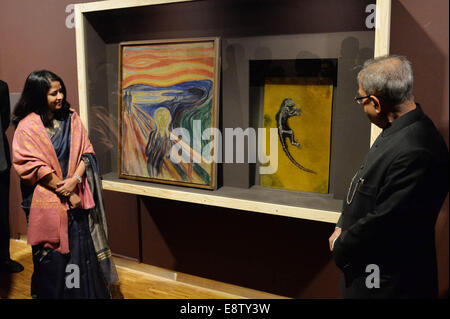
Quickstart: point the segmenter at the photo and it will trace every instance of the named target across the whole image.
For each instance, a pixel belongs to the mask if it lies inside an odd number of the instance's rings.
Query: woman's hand
[[[73,193],[71,193],[69,197],[69,203],[70,209],[82,208],[81,207],[81,199],[77,194]]]
[[[57,187],[55,191],[59,196],[67,197],[73,192],[76,187],[78,183],[78,181],[75,177],[71,177],[71,178],[66,179],[63,181],[57,183],[56,185]]]

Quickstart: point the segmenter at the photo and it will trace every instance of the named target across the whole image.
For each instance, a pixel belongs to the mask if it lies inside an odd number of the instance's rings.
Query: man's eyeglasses
[[[362,100],[366,98],[370,98],[372,96],[370,95],[364,96],[362,97],[358,95],[354,97],[354,100],[359,104],[363,104],[363,101]]]

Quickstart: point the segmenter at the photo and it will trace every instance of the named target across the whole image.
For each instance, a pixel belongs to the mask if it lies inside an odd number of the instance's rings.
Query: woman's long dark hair
[[[20,98],[13,111],[12,123],[17,126],[19,122],[29,114],[33,112],[41,116],[40,117],[45,127],[51,126],[51,121],[48,117],[48,109],[47,95],[53,81],[57,81],[60,83],[62,92],[64,96],[62,102],[62,108],[55,112],[55,119],[65,119],[69,113],[70,104],[66,101],[66,88],[61,78],[52,72],[47,70],[38,70],[31,73],[27,78]]]

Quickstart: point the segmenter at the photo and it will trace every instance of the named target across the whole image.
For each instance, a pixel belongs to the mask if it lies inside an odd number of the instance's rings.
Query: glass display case
[[[378,133],[370,124],[363,111],[353,99],[357,91],[356,76],[365,59],[388,53],[389,41],[390,0],[377,0],[375,29],[367,22],[375,17],[372,1],[291,0],[269,1],[244,0],[164,1],[102,1],[75,5],[80,115],[88,129],[100,165],[104,189],[189,202],[333,223],[337,220],[352,175]],[[218,38],[219,45],[215,100],[217,104],[217,124],[212,145],[204,154],[196,148],[193,139],[185,147],[201,156],[215,159],[217,166],[212,174],[217,183],[212,190],[186,186],[120,178],[119,155],[123,125],[121,115],[124,92],[121,86],[121,43],[133,41],[181,42],[192,39]],[[199,164],[188,164],[178,167],[171,162],[170,152],[165,153],[165,168],[187,178],[198,173]],[[135,149],[145,149],[162,120],[148,110],[148,127]],[[182,93],[170,78],[163,86],[178,89],[177,97],[168,93],[158,95],[159,107],[169,98],[173,102],[195,91],[192,87]],[[193,68],[176,60],[173,73]],[[158,57],[158,62],[174,59],[167,55]],[[156,148],[152,147],[142,156],[148,161],[149,153]],[[277,161],[275,172],[266,170]],[[277,158],[270,158],[269,150],[278,154]],[[172,125],[167,127],[172,135],[176,127]],[[153,76],[159,76],[159,64]],[[163,85],[152,83],[152,88]]]

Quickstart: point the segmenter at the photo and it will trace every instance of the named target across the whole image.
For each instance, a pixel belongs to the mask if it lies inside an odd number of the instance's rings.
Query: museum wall
[[[334,228],[333,224],[179,202],[105,191],[105,203],[108,216],[111,248],[114,254],[163,268],[295,298],[340,298],[338,289],[339,271],[332,261],[328,246],[328,238]],[[34,69],[48,68],[62,77],[68,90],[68,99],[78,111],[78,99],[75,44],[75,31],[71,26],[72,18],[69,4],[89,1],[59,0],[17,0],[2,2],[0,6],[0,78],[9,84],[11,96],[14,101],[20,95],[26,76]],[[392,9],[391,52],[408,56],[413,62],[415,73],[416,98],[431,117],[448,142],[448,1],[394,0]],[[448,296],[448,254],[449,248],[448,197],[436,225],[440,291],[441,296]],[[12,171],[11,196],[11,235],[16,238],[27,233],[24,215],[19,206],[21,199],[17,175]],[[324,14],[334,14],[340,10],[323,10]],[[10,141],[14,132],[11,127],[7,132]]]
[[[444,138],[448,147],[449,143],[449,1],[439,0],[422,1],[418,0],[394,0],[392,4],[391,43],[390,52],[394,54],[405,55],[411,60],[415,74],[414,93],[416,101],[420,103],[424,111],[429,115]],[[449,283],[449,197],[447,196],[436,225],[436,246],[438,257],[439,285],[440,296],[448,298]]]

